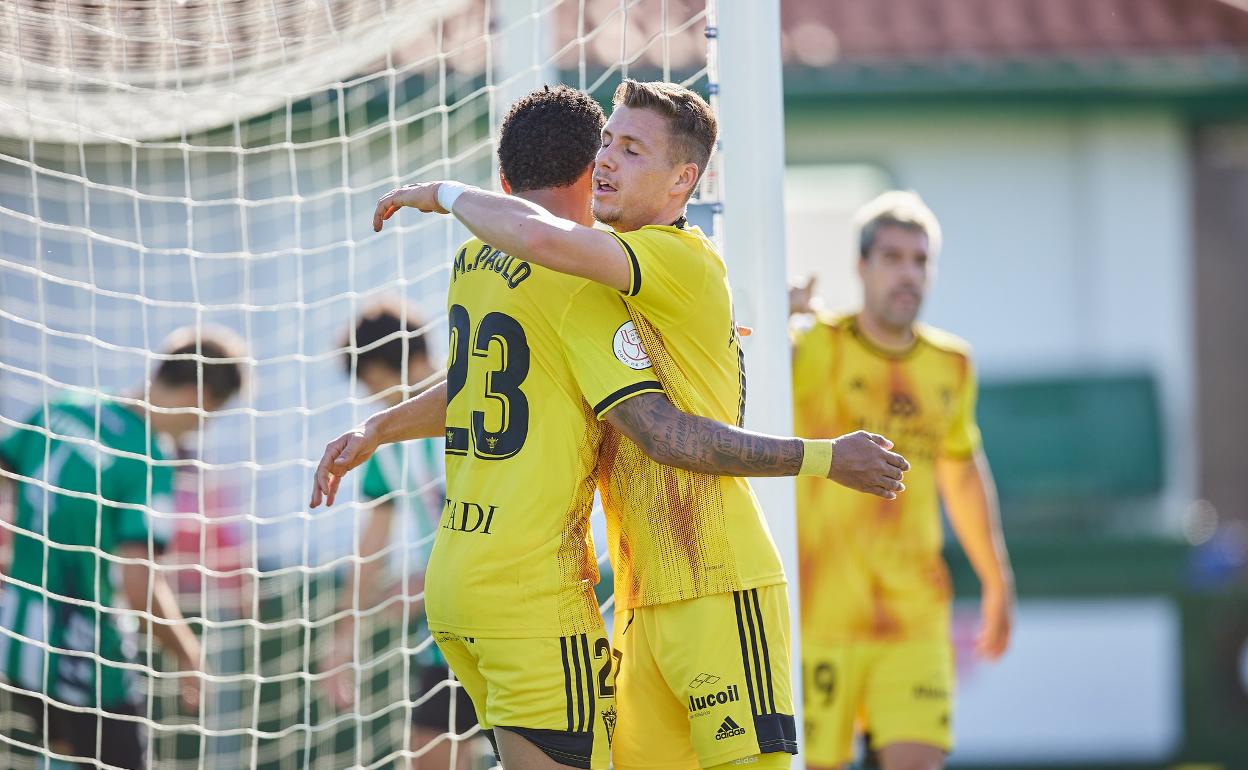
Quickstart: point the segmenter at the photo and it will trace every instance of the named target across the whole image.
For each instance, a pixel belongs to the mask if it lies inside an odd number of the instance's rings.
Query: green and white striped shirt
[[[170,520],[151,520],[146,508],[172,512],[172,472],[145,421],[132,410],[102,395],[82,399],[55,401],[35,413],[0,444],[0,461],[25,479],[17,483],[13,563],[0,588],[0,674],[11,683],[71,705],[108,707],[126,701],[134,684],[132,672],[114,664],[130,661],[114,609],[114,562],[106,558],[125,544],[147,545],[154,556],[163,550],[169,539]]]

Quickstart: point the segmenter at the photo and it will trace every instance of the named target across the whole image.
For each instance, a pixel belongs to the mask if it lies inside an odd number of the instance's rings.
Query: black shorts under
[[[464,689],[458,686],[450,687],[444,686],[431,697],[413,709],[412,724],[442,732],[451,731],[452,725],[450,715],[452,693],[455,699],[455,715],[453,732],[462,735],[477,724],[477,717],[471,700]],[[444,666],[429,666],[421,669],[418,677],[419,689],[412,699],[418,700],[450,677],[448,668]]]
[[[103,715],[89,712],[80,712],[58,707],[52,700],[46,703],[37,696],[10,691],[5,694],[10,709],[28,716],[34,723],[33,731],[38,743],[57,751],[66,751],[80,760],[96,760],[128,770],[144,770],[145,740],[140,723],[131,720],[112,718],[110,714],[136,716],[138,711],[130,704],[110,706]]]

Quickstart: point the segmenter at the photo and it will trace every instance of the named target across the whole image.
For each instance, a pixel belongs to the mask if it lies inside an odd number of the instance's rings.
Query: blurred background
[[[960,658],[954,766],[1107,768],[1248,767],[1248,448],[1248,341],[1248,4],[1237,0],[781,0],[785,254],[757,256],[754,263],[794,283],[813,275],[825,309],[850,310],[859,302],[851,214],[884,189],[914,189],[940,217],[945,242],[923,319],[971,342],[981,374],[980,422],[998,485],[1020,600],[1014,646],[1002,662],[988,666],[970,654],[978,585],[957,548],[947,554],[961,598],[954,631]],[[385,3],[403,23],[375,24],[368,3],[341,0],[299,22],[305,3],[189,2],[159,10],[128,2],[63,4],[87,24],[60,24],[45,4],[23,1],[0,8],[0,362],[0,434],[58,393],[132,389],[153,366],[151,351],[179,323],[220,322],[243,333],[251,347],[253,384],[244,402],[209,419],[180,476],[182,509],[204,514],[180,533],[179,559],[214,570],[183,572],[186,611],[217,622],[208,645],[226,679],[207,727],[219,731],[188,749],[275,767],[393,750],[396,719],[369,733],[335,717],[308,685],[313,627],[336,607],[329,597],[369,506],[354,493],[329,512],[305,510],[310,465],[325,441],[379,407],[342,370],[343,336],[361,307],[391,292],[425,307],[434,356],[444,355],[445,255],[464,233],[450,221],[413,216],[374,236],[366,218],[378,196],[398,182],[437,176],[493,184],[491,129],[513,99],[541,82],[567,81],[606,101],[621,76],[673,78],[714,96],[715,63],[736,51],[707,45],[708,5],[696,0],[461,0]],[[728,209],[714,168],[692,217],[721,236]],[[738,276],[745,323],[782,310],[766,306]],[[371,708],[395,700],[383,652]],[[215,81],[237,98],[167,99]],[[333,44],[319,54],[314,44],[265,57],[290,37]],[[762,381],[758,341],[746,353]],[[721,0],[721,18],[748,0]]]
[[[985,666],[968,654],[974,603],[961,616],[957,764],[1218,762],[1248,767],[1248,456],[1243,384],[1248,376],[1248,305],[1248,4],[1229,0],[839,0],[784,0],[781,4],[784,64],[787,258],[791,277],[813,276],[828,309],[852,309],[860,300],[850,217],[858,207],[885,188],[913,189],[942,221],[944,245],[923,319],[971,341],[982,377],[979,417],[997,483],[1020,596],[1016,645],[999,665]],[[947,553],[961,595],[976,596],[975,578],[955,547]]]

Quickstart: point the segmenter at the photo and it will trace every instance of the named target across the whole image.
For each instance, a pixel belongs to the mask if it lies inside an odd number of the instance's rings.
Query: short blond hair
[[[859,234],[858,238],[860,258],[866,259],[873,245],[877,232],[881,227],[889,225],[923,233],[927,237],[929,252],[933,255],[938,254],[941,243],[941,230],[937,217],[915,191],[891,190],[880,195],[860,208],[854,217]]]
[[[681,85],[662,81],[642,82],[626,78],[616,89],[613,99],[613,105],[654,111],[668,119],[670,158],[675,163],[692,163],[697,166],[699,181],[706,170],[718,138],[717,119],[709,104],[697,93]]]

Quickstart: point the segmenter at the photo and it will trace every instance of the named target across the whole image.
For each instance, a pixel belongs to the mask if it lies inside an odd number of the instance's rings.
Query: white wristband
[[[462,183],[453,181],[443,181],[439,183],[437,195],[437,200],[440,206],[448,212],[452,212],[454,203],[460,195],[468,189],[468,186]]]

